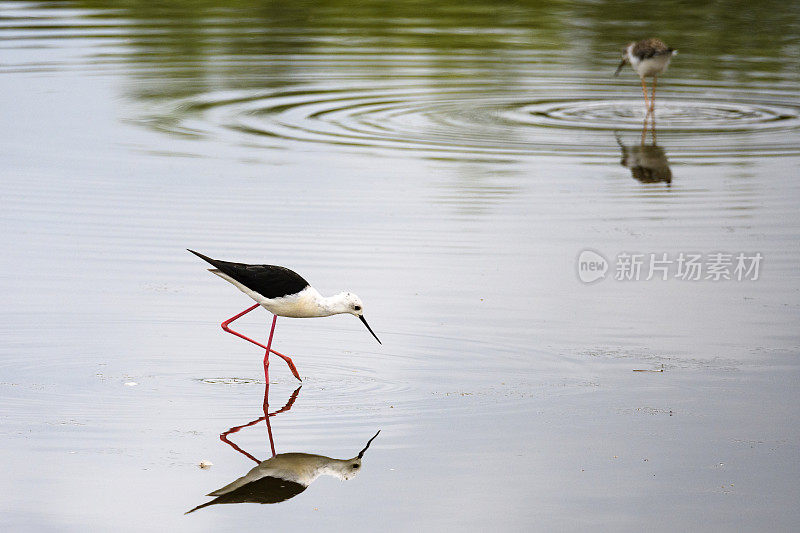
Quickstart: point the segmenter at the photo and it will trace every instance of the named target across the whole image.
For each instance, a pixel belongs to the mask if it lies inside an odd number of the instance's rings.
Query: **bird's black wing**
[[[305,490],[307,486],[299,483],[271,476],[267,476],[244,485],[228,493],[219,496],[186,512],[188,514],[201,508],[216,504],[249,503],[271,504],[279,503],[294,497]]]
[[[309,285],[307,281],[294,271],[284,267],[272,265],[253,265],[216,260],[192,250],[187,250],[209,263],[222,272],[252,290],[267,298],[276,298],[298,293]]]

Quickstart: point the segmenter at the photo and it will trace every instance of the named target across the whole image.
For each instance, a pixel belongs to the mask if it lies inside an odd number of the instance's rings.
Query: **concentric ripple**
[[[331,147],[385,150],[406,150],[453,157],[605,155],[615,147],[613,131],[642,129],[646,113],[641,98],[619,99],[619,87],[599,85],[595,91],[574,91],[566,97],[553,98],[565,81],[551,80],[547,84],[503,90],[487,83],[449,83],[337,89],[326,86],[260,91],[241,91],[206,94],[173,103],[171,108],[147,122],[167,132],[226,139],[230,142],[283,148],[294,142],[326,144]],[[800,108],[791,95],[771,95],[753,99],[728,88],[695,95],[691,90],[659,96],[655,119],[660,141],[679,147],[679,156],[696,157],[746,155],[794,155],[800,153]]]
[[[656,117],[658,130],[673,132],[679,131],[694,132],[720,132],[762,130],[769,128],[798,127],[798,108],[749,102],[722,102],[711,100],[668,100],[658,103]],[[532,104],[514,111],[513,119],[523,123],[534,125],[600,129],[641,128],[645,113],[641,100],[610,100],[606,101],[555,101]]]

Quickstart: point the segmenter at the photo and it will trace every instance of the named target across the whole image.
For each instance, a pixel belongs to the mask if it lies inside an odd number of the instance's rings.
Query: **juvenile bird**
[[[669,47],[656,37],[636,42],[629,43],[623,50],[623,57],[614,75],[618,75],[625,65],[629,63],[639,76],[641,80],[644,98],[648,114],[654,111],[657,80],[658,75],[664,72],[668,66],[672,57],[678,51]],[[648,100],[646,77],[653,77],[652,99]]]

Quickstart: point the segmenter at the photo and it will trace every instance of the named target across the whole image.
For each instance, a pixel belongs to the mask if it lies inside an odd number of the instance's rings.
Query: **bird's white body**
[[[320,455],[300,453],[286,453],[277,455],[261,463],[252,469],[248,473],[222,488],[208,494],[208,496],[220,496],[231,492],[247,484],[266,477],[273,477],[300,484],[307,487],[321,475],[329,475],[344,480],[350,479],[358,473],[361,462],[361,458],[356,457],[351,459],[335,459]]]
[[[627,46],[626,53],[627,57],[632,67],[639,76],[641,78],[656,76],[662,73],[666,70],[675,51],[667,54],[656,55],[652,57],[641,59],[633,52],[634,44]]]
[[[258,293],[242,284],[223,272],[213,268],[212,272],[234,286],[254,300],[265,309],[274,315],[296,318],[310,318],[335,315],[341,313],[348,313],[352,312],[352,306],[348,306],[345,300],[346,292],[327,298],[321,295],[315,288],[310,285],[296,294],[291,294],[277,298],[266,298]]]
[[[231,283],[271,313],[278,316],[300,318],[324,317],[342,313],[356,314],[353,311],[354,304],[361,305],[358,297],[350,293],[341,293],[331,297],[324,297],[315,289],[310,284],[298,293],[277,298],[266,298],[224,273],[216,269],[210,269],[211,272]]]

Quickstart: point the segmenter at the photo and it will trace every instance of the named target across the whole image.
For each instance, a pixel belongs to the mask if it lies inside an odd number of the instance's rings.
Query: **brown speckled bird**
[[[667,46],[661,40],[654,38],[648,39],[628,44],[623,50],[623,57],[614,75],[617,76],[626,63],[630,63],[632,67],[640,77],[646,106],[648,114],[654,110],[655,102],[655,95],[658,75],[665,71],[672,57],[677,51]],[[652,99],[648,100],[647,87],[644,77],[653,77]]]

